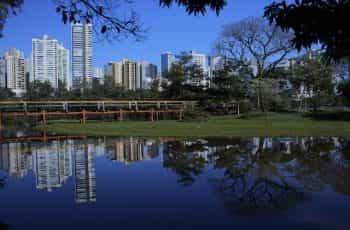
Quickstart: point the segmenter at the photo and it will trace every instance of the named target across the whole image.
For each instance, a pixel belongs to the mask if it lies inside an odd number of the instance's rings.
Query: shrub
[[[350,112],[340,111],[329,112],[327,111],[314,111],[316,112],[306,113],[302,115],[305,117],[309,117],[315,120],[337,120],[346,121],[350,121]]]
[[[240,116],[239,119],[248,119],[246,120],[250,119],[264,117],[268,116],[267,115],[267,113],[261,112],[255,112],[251,113],[246,113]]]
[[[244,113],[243,114],[251,112],[253,110],[253,106],[251,102],[249,101],[242,101],[239,103],[240,113]]]
[[[184,113],[184,121],[192,121],[203,122],[208,120],[208,116],[209,117],[207,113],[201,110],[195,109],[197,110],[186,110]]]

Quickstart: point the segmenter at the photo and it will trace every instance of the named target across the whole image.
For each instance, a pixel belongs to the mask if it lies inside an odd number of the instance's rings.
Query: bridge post
[[[183,110],[181,109],[179,113],[179,120],[181,121],[183,118]]]
[[[44,133],[46,129],[46,112],[44,109],[41,113],[42,121],[42,127]]]
[[[239,117],[240,113],[240,106],[238,102],[237,107],[237,114]]]
[[[24,113],[27,113],[28,111],[27,107],[27,103],[25,102],[23,102],[23,107]]]
[[[81,113],[82,115],[81,122],[82,124],[86,124],[86,111],[84,108]]]
[[[123,111],[124,110],[120,109],[119,114],[119,121],[123,121]]]
[[[0,110],[0,143],[2,140],[2,135],[3,125],[2,122],[3,124],[2,117],[2,113]]]
[[[151,120],[153,123],[154,119],[154,109],[152,107],[151,112]]]

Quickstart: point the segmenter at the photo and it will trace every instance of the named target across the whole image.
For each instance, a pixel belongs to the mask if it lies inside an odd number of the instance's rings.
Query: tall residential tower
[[[24,57],[23,53],[14,48],[13,48],[6,52],[4,53],[3,58],[0,59],[0,85],[1,87],[11,89],[17,95],[23,94],[24,93],[26,89],[25,70],[25,66]]]
[[[166,52],[161,54],[161,71],[162,77],[165,77],[166,75],[170,70],[172,65],[175,60],[175,55],[169,52]]]
[[[32,81],[39,81],[43,82],[48,81],[53,88],[58,88],[58,84],[59,80],[66,83],[67,86],[69,83],[69,79],[68,75],[69,71],[69,64],[68,50],[58,43],[56,39],[47,38],[49,36],[45,35],[41,38],[36,38],[32,39],[32,45],[31,68],[31,72],[30,76]]]
[[[72,50],[72,89],[82,89],[88,87],[91,82],[93,77],[92,56],[92,24],[72,24],[71,30]]]

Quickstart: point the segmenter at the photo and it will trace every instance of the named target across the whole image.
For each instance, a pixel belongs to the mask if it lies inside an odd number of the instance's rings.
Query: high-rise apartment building
[[[68,51],[61,45],[60,45],[56,39],[50,39],[46,34],[41,38],[36,38],[32,39],[32,45],[31,68],[30,81],[39,81],[43,82],[48,81],[53,88],[58,88],[58,84],[59,80],[66,83],[67,87],[69,84],[69,62]]]
[[[139,62],[139,66],[140,84],[140,88],[145,89],[150,89],[151,87],[152,82],[157,78],[157,66],[151,63],[146,61],[141,61],[143,62]]]
[[[60,45],[58,45],[57,50],[57,64],[58,78],[64,86],[68,89],[72,88],[71,87],[71,80],[69,74],[69,51],[62,46]]]
[[[131,61],[127,59],[123,59],[122,61],[118,62],[110,62],[105,68],[107,76],[112,75],[110,76],[113,80],[114,85],[117,86],[122,87],[129,90],[144,89],[149,89],[153,80],[157,78],[157,66],[151,63],[146,61],[138,62]]]
[[[101,68],[94,68],[94,72],[93,79],[97,81],[101,84],[105,83],[104,82],[104,70]]]
[[[123,63],[121,62],[117,62],[115,63],[110,63],[112,71],[112,78],[114,85],[119,87],[123,87]]]
[[[22,94],[24,93],[26,89],[25,72],[25,64],[24,57],[23,53],[19,51],[14,48],[13,48],[6,52],[5,52],[3,56],[0,61],[0,87],[5,88],[5,87],[12,90],[12,91],[18,95]]]
[[[74,24],[71,26],[72,54],[72,88],[77,89],[82,89],[90,85],[93,77],[92,56],[92,24]]]
[[[122,87],[129,90],[134,90],[141,87],[140,86],[139,80],[140,76],[138,65],[139,66],[137,62],[134,62],[127,59],[123,59],[123,60],[119,62],[111,63],[110,64],[112,67],[112,73],[114,84],[114,85]]]
[[[204,54],[197,53],[194,51],[190,51],[191,60],[192,64],[200,66],[203,71],[206,71],[206,55]]]
[[[163,77],[170,71],[171,67],[175,60],[175,55],[169,52],[165,52],[161,54],[161,72]]]
[[[212,79],[213,76],[215,71],[221,70],[224,69],[225,64],[226,62],[226,58],[223,56],[209,56],[208,59],[208,75],[209,79]]]
[[[122,71],[123,81],[123,87],[126,89],[130,90],[134,90],[137,88],[139,88],[139,77],[138,64],[137,62],[134,62],[127,59],[125,59],[122,61],[123,65]]]
[[[0,88],[6,88],[6,62],[4,58],[2,57],[0,57]]]

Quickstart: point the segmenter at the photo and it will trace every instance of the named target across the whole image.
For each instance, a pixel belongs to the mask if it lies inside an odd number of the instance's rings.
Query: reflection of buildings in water
[[[296,139],[294,138],[278,138],[280,139],[275,139],[274,144],[274,149],[275,149],[285,154],[291,154],[292,152],[292,146],[296,143]]]
[[[78,145],[74,146],[75,158],[75,194],[76,198],[75,199],[77,203],[90,202],[96,201],[96,181],[94,155],[89,145],[83,144],[85,145]]]
[[[50,191],[54,188],[61,187],[64,182],[72,175],[72,158],[71,151],[68,145],[64,142],[63,144],[55,141],[43,147],[35,148],[32,151],[33,160],[34,166],[34,173],[36,177],[36,185],[37,189],[46,189]]]
[[[103,156],[105,155],[106,146],[106,142],[105,138],[98,138],[97,141],[98,142],[94,145],[89,145],[89,149],[92,149],[89,151],[92,151],[96,157]]]
[[[273,138],[255,137],[250,140],[250,144],[249,144],[251,152],[254,155],[260,151],[264,150],[269,151],[279,152],[285,154],[291,154],[297,150],[303,152],[309,152],[312,146],[317,146],[317,143],[321,141],[333,145],[333,150],[325,149],[323,152],[321,148],[319,154],[326,155],[330,153],[342,151],[341,148],[342,148],[341,143],[338,138],[334,137],[333,138],[325,137],[286,137]]]
[[[16,143],[7,143],[9,144],[4,144],[0,145],[0,170],[6,171],[11,177],[18,178],[22,178],[27,175],[28,171],[32,168],[32,162],[30,152],[27,145],[26,144]]]
[[[300,145],[300,147],[304,147],[305,149],[305,140],[297,138],[291,138],[287,137],[281,138],[273,138],[259,137],[255,137],[251,139],[250,147],[251,145],[251,153],[254,155],[260,151],[271,151],[280,152],[286,154],[291,154],[295,145]]]
[[[113,146],[107,147],[106,153],[106,157],[111,160],[121,162],[126,164],[139,161],[147,160],[155,157],[158,155],[158,151],[157,146],[154,142],[141,140],[131,138],[127,140],[123,139],[117,140],[113,142]]]
[[[210,156],[215,152],[220,149],[222,148],[220,147],[215,147],[207,146],[208,142],[208,141],[203,139],[199,139],[195,141],[184,141],[183,144],[190,149],[193,146],[199,145],[201,147],[197,149],[195,147],[191,152],[192,155],[197,157],[202,158],[207,162],[209,162]],[[225,147],[230,147],[229,145]]]

